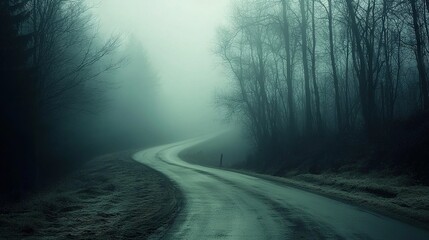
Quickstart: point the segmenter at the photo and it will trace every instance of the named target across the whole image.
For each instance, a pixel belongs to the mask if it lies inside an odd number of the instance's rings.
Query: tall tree
[[[334,31],[333,19],[332,0],[328,0],[328,7],[327,11],[328,17],[329,39],[329,43],[330,55],[332,71],[332,76],[334,85],[335,99],[336,112],[337,124],[339,130],[341,133],[344,129],[343,119],[342,115],[341,106],[341,102],[339,90],[339,82],[337,70],[337,65],[335,57],[334,35],[333,31]]]
[[[421,94],[423,105],[423,109],[429,109],[429,99],[427,81],[427,75],[424,57],[424,41],[422,38],[422,31],[421,33],[419,10],[416,4],[417,0],[408,0],[411,7],[412,13],[413,24],[413,28],[415,36],[416,46],[415,54],[419,75]]]
[[[286,0],[282,0],[282,14],[283,26],[282,31],[283,35],[284,45],[286,56],[286,72],[287,94],[287,99],[288,107],[289,115],[288,113],[289,119],[289,125],[288,129],[291,136],[295,136],[297,129],[295,111],[294,90],[293,81],[293,77],[292,72],[293,72],[291,43],[290,34],[290,25],[288,17],[288,8]]]
[[[370,13],[372,12],[374,17],[374,10],[369,1],[366,10],[365,8],[366,20],[362,32],[358,23],[357,14],[357,9],[358,9],[353,0],[346,0],[346,8],[351,31],[353,37],[352,40],[353,47],[352,48],[352,52],[355,56],[353,59],[355,70],[359,85],[359,94],[363,117],[366,130],[369,135],[373,135],[378,131],[377,126],[375,95],[375,84],[373,80],[373,64],[374,52],[373,45],[374,43],[372,37],[374,34],[374,30],[370,25]],[[375,24],[374,20],[371,24]]]
[[[320,98],[319,89],[317,81],[316,64],[316,33],[315,12],[316,14],[315,5],[315,1],[317,0],[312,0],[312,53],[311,59],[312,63],[312,73],[313,87],[315,98],[315,110],[317,126],[319,134],[322,133],[323,129],[323,124],[320,106]]]
[[[308,58],[308,45],[307,43],[308,39],[307,35],[308,23],[308,19],[307,14],[308,10],[307,1],[305,0],[300,0],[301,24],[301,39],[302,55],[302,59],[304,75],[304,79],[305,101],[305,128],[308,134],[312,132],[313,121],[311,105],[311,95],[309,75]]]

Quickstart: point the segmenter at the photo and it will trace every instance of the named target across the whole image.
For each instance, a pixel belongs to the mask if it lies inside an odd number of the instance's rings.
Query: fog
[[[0,0],[0,239],[159,239],[353,239],[362,237],[370,239],[429,239],[429,56],[429,1],[406,0],[59,0]]]
[[[152,1],[130,0],[126,1],[106,0],[101,1],[95,0],[94,12],[99,21],[100,27],[105,34],[117,33],[121,35],[123,43],[131,36],[140,41],[149,62],[159,78],[159,93],[158,97],[164,121],[169,132],[173,134],[183,134],[187,135],[215,130],[220,127],[223,117],[217,113],[214,101],[216,93],[225,86],[225,70],[219,59],[215,54],[217,28],[226,22],[230,13],[230,0],[213,1],[209,0],[162,0]]]

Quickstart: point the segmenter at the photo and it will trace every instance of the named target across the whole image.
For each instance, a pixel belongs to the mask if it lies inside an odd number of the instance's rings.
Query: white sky
[[[214,118],[213,102],[215,89],[219,89],[226,82],[222,64],[218,58],[213,53],[216,46],[216,32],[218,27],[227,22],[230,13],[229,9],[231,0],[101,0],[95,12],[100,21],[102,29],[119,33],[130,34],[141,40],[142,44],[153,67],[160,76],[161,90],[161,96],[171,118],[174,118],[178,126],[200,124]]]

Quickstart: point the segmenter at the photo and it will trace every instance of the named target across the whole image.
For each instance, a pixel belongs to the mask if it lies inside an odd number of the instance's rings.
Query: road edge
[[[164,239],[168,232],[174,225],[177,218],[184,208],[185,203],[184,199],[184,195],[182,190],[177,183],[171,180],[168,176],[144,163],[137,160],[134,156],[139,153],[144,151],[148,149],[142,149],[138,150],[130,151],[129,156],[133,161],[143,165],[158,175],[169,185],[170,189],[174,194],[174,200],[175,204],[173,209],[171,211],[169,219],[164,223],[157,228],[155,232],[151,233],[147,239],[155,240]]]

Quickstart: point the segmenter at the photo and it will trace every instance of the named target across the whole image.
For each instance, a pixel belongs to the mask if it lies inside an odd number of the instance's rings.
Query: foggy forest
[[[0,137],[0,239],[429,239],[429,0],[79,0],[0,0],[0,102],[1,106]]]

